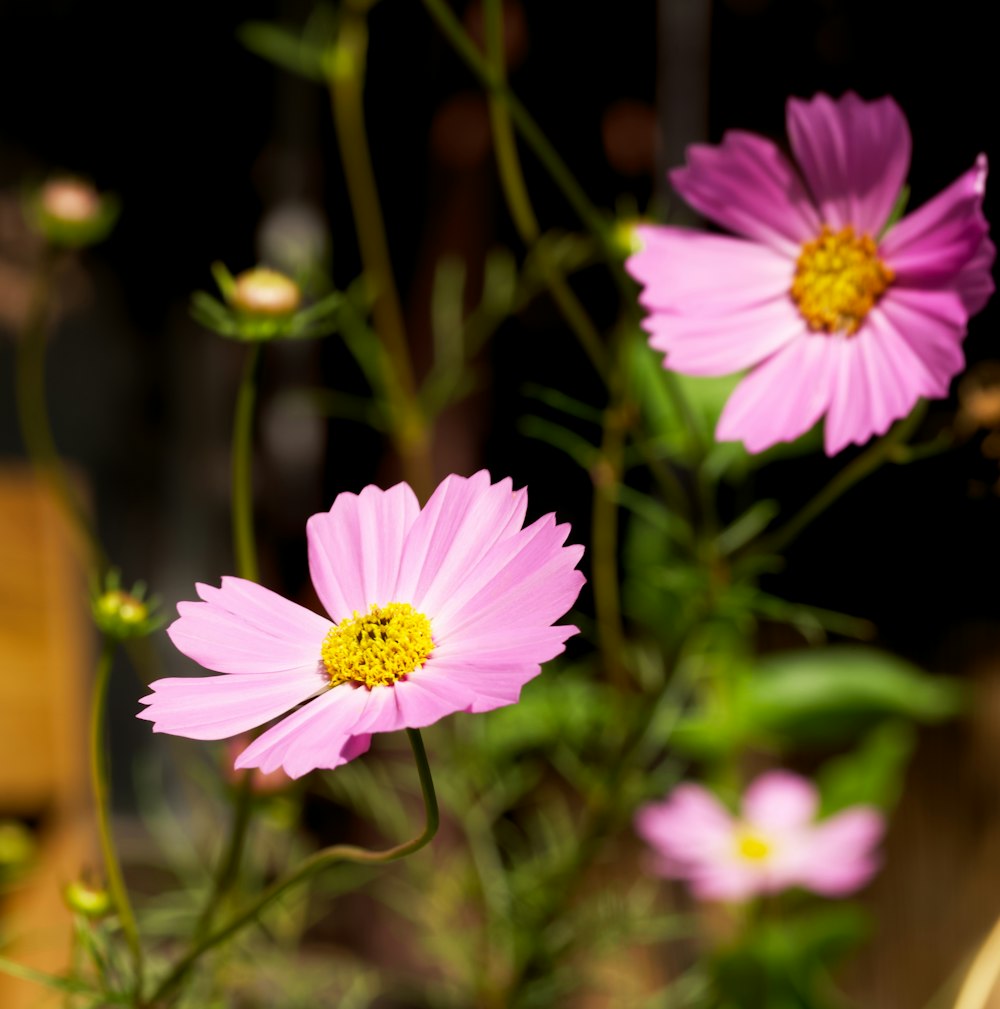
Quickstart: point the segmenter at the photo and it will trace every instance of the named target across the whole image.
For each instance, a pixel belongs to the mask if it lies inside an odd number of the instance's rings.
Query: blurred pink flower
[[[726,403],[716,433],[720,441],[739,440],[753,453],[800,436],[825,415],[825,448],[829,456],[887,430],[894,420],[906,416],[921,397],[945,397],[951,378],[965,366],[961,344],[969,317],[982,309],[993,290],[991,269],[995,254],[982,208],[987,169],[985,156],[936,197],[883,232],[906,179],[912,142],[905,117],[891,97],[869,102],[850,92],[837,101],[822,93],[809,101],[790,99],[786,108],[789,140],[799,172],[770,140],[742,131],[728,131],[719,146],[692,145],[685,166],[669,173],[674,189],[703,216],[742,237],[735,238],[673,227],[647,226],[636,230],[644,246],[626,262],[629,272],[644,287],[639,301],[651,313],[644,322],[653,348],[666,352],[665,367],[688,375],[717,376],[750,369]]]
[[[875,850],[885,831],[884,817],[872,807],[855,806],[817,822],[818,795],[811,781],[780,769],[761,775],[745,790],[739,817],[734,817],[713,794],[699,784],[681,784],[664,800],[640,807],[635,819],[636,832],[656,851],[654,866],[659,875],[687,880],[696,896],[708,900],[744,901],[756,895],[774,893],[796,886],[827,896],[841,896],[863,887],[877,870],[879,861]]]
[[[513,492],[510,478],[493,485],[483,470],[470,478],[446,477],[422,509],[408,484],[338,495],[330,511],[312,516],[307,523],[310,571],[315,589],[330,617],[318,615],[248,580],[223,577],[221,588],[197,584],[201,602],[181,602],[168,634],[182,653],[223,676],[170,678],[154,681],[139,717],[154,722],[154,730],[199,739],[226,739],[293,711],[262,734],[236,758],[236,768],[255,767],[268,774],[280,766],[293,779],[315,768],[334,768],[367,751],[372,733],[426,726],[455,711],[481,712],[517,702],[522,685],[540,672],[540,664],[559,654],[577,627],[553,624],[574,602],[585,579],[576,568],[583,546],[562,546],[570,530],[549,514],[523,529],[528,491]]]

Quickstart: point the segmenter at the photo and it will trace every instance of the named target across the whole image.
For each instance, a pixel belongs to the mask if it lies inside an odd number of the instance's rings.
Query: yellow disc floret
[[[407,603],[390,602],[384,606],[372,605],[368,613],[359,616],[356,610],[351,618],[346,618],[328,632],[322,644],[322,658],[332,684],[353,682],[370,687],[390,685],[423,665],[434,648],[429,619]]]
[[[759,834],[751,830],[744,830],[739,832],[736,842],[737,852],[740,858],[752,862],[761,862],[765,860],[772,854],[773,846],[771,842]]]
[[[894,273],[879,257],[876,243],[868,234],[855,235],[854,229],[848,226],[835,233],[825,224],[818,238],[803,244],[796,266],[790,293],[811,330],[855,334],[867,314],[894,279]]]

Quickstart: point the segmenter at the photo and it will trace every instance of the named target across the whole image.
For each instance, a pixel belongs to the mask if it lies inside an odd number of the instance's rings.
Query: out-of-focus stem
[[[108,566],[106,556],[91,522],[60,457],[52,434],[46,407],[45,371],[47,317],[52,295],[57,252],[47,248],[42,254],[34,281],[26,319],[18,340],[16,355],[16,399],[19,425],[24,446],[35,470],[51,489],[85,545],[88,557],[88,566],[96,576],[101,576]]]
[[[348,193],[355,219],[357,237],[365,274],[373,284],[373,313],[375,328],[382,346],[381,362],[385,377],[385,391],[389,401],[393,439],[407,478],[419,499],[426,500],[433,488],[430,432],[419,400],[399,297],[397,291],[373,169],[364,118],[363,91],[368,43],[368,28],[363,4],[348,3],[342,6],[337,40],[325,64],[333,115]]]
[[[905,449],[905,444],[921,422],[926,412],[926,401],[921,401],[908,417],[894,426],[885,436],[877,440],[865,451],[836,474],[826,486],[783,526],[758,542],[755,552],[780,553],[813,521],[823,513],[853,486],[888,462],[894,462],[898,452],[901,462],[909,461]]]
[[[425,810],[425,825],[423,831],[411,840],[383,850],[373,850],[350,845],[337,845],[322,849],[305,859],[290,872],[276,880],[258,895],[254,901],[219,930],[198,941],[168,974],[142,1009],[162,1006],[173,997],[191,969],[200,957],[253,922],[266,907],[288,890],[333,864],[344,861],[366,864],[381,864],[397,860],[417,851],[429,843],[437,832],[439,821],[439,811],[431,772],[419,730],[406,729],[416,763]]]
[[[260,358],[261,344],[253,343],[248,346],[242,375],[237,394],[234,416],[231,453],[231,506],[233,547],[237,573],[240,577],[253,581],[259,581],[259,573],[254,528],[253,489],[253,426],[256,397],[256,375]]]
[[[110,792],[105,719],[107,694],[114,651],[114,642],[105,636],[95,675],[92,691],[90,725],[90,772],[100,844],[108,885],[108,890],[117,913],[133,961],[136,1001],[140,997],[143,985],[144,957],[135,917],[125,884],[110,825]]]
[[[952,1009],[986,1009],[990,1001],[990,997],[1000,976],[1000,918],[998,918],[976,955],[966,974],[958,995]]]

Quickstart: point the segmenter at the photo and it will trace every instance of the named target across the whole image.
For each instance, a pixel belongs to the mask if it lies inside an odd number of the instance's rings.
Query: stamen
[[[819,237],[803,244],[796,266],[790,293],[811,330],[855,334],[868,313],[894,279],[894,273],[879,257],[876,243],[868,234],[856,236],[852,227],[848,226],[835,233],[825,224]]]
[[[430,620],[407,603],[392,602],[382,607],[373,604],[367,614],[359,616],[356,610],[351,618],[346,618],[328,632],[322,644],[322,658],[332,684],[355,682],[369,687],[389,685],[420,668],[434,649]]]
[[[756,832],[747,829],[740,832],[737,838],[737,853],[743,859],[754,862],[760,862],[765,860],[772,854],[773,846],[771,842]]]

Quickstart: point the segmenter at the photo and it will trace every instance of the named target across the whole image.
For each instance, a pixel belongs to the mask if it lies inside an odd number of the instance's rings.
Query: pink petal
[[[734,902],[743,902],[763,893],[773,892],[767,875],[758,867],[748,862],[721,862],[711,865],[700,866],[689,875],[691,890],[698,899],[708,901],[716,900]]]
[[[626,261],[626,269],[643,287],[639,302],[649,310],[704,316],[712,318],[768,301],[787,292],[790,288],[794,267],[794,258],[776,252],[765,246],[744,240],[681,228],[650,225],[635,228],[642,247]]]
[[[270,676],[231,673],[223,676],[168,678],[158,680],[149,685],[152,693],[140,699],[148,707],[136,716],[154,723],[154,731],[203,740],[225,738],[250,730],[279,716],[325,687],[329,680],[317,672],[314,663],[312,668],[288,671]]]
[[[398,598],[408,600],[420,611],[435,619],[458,583],[475,572],[484,555],[497,543],[505,542],[518,534],[528,504],[524,490],[514,493],[509,477],[491,486],[489,473],[485,469],[468,478],[450,475],[437,488],[413,525],[404,547]]]
[[[947,396],[950,380],[964,368],[964,355],[962,346],[967,326],[967,315],[959,293],[948,290],[924,290],[891,288],[869,315],[866,325],[883,315],[886,323],[900,335],[923,364],[929,377],[920,394],[930,397]]]
[[[828,897],[844,895],[864,886],[877,871],[879,860],[875,851],[885,832],[885,819],[877,810],[866,807],[853,807],[827,819],[814,828],[801,856],[798,872],[800,885]]]
[[[911,138],[905,116],[896,103],[889,97],[869,102],[848,91],[838,102],[823,93],[808,101],[789,99],[787,106],[787,128],[792,149],[812,194],[819,206],[823,222],[838,230],[850,224],[858,232],[877,237],[887,221],[906,179],[911,155]]]
[[[711,317],[678,315],[668,313],[651,315],[642,324],[650,333],[650,346],[667,354],[663,367],[688,375],[721,376],[743,370],[769,357],[792,341],[805,335],[808,328],[785,292],[774,299],[743,310]]]
[[[995,288],[992,271],[997,249],[988,237],[984,237],[978,249],[951,283],[960,296],[967,312],[970,317],[980,311],[987,303]]]
[[[267,774],[280,766],[291,778],[297,778],[311,770],[319,768],[328,769],[338,767],[360,751],[358,738],[370,733],[369,704],[380,710],[384,697],[379,692],[391,692],[391,688],[381,687],[370,689],[343,684],[324,692],[266,731],[239,755],[234,766],[238,768],[257,767]]]
[[[684,200],[709,219],[735,233],[765,244],[787,256],[796,257],[802,242],[818,233],[820,224],[816,211],[797,174],[777,146],[762,137],[736,130],[725,133],[720,146],[692,145],[686,150],[687,165],[669,173],[671,183]]]
[[[896,332],[885,324],[884,316],[871,317],[863,329],[854,338],[838,338],[835,346],[834,365],[835,371],[834,390],[825,426],[825,451],[832,457],[851,443],[863,444],[875,434],[884,434],[894,421],[909,414],[927,386],[927,372],[920,360]]]
[[[980,249],[989,227],[981,212],[987,173],[987,158],[981,154],[973,167],[948,187],[913,213],[907,215],[887,233],[880,244],[880,255],[895,273],[897,286],[914,286],[941,285],[952,281]]]
[[[560,617],[573,605],[586,579],[575,567],[584,552],[580,545],[561,546],[569,531],[568,525],[556,525],[552,514],[541,518],[517,537],[504,541],[483,561],[481,570],[473,578],[456,586],[450,607],[435,618],[435,632],[440,627],[442,644],[453,638],[456,648],[473,636],[506,630],[512,636],[524,628],[547,626]]]
[[[760,452],[779,442],[795,440],[811,428],[827,408],[832,393],[834,377],[831,373],[831,343],[825,334],[810,334],[790,343],[755,369],[739,383],[727,402],[717,426],[716,437],[719,441],[742,441],[749,452]]]
[[[819,798],[815,786],[807,779],[787,771],[777,770],[762,774],[747,788],[742,801],[742,818],[752,826],[768,833],[779,834],[785,831],[793,830],[811,822],[817,810]]]
[[[733,845],[734,825],[732,816],[712,793],[700,785],[686,783],[676,787],[666,800],[647,804],[640,807],[633,821],[637,834],[660,854],[687,870],[694,866],[713,865],[720,862],[720,853],[726,852]]]
[[[255,583],[240,578],[224,577],[220,589],[199,583],[196,587],[203,602],[182,602],[178,604],[179,618],[166,631],[174,645],[185,655],[209,669],[226,673],[268,673],[305,667],[317,668],[321,658],[321,642],[331,627],[328,620]]]
[[[408,484],[400,483],[385,491],[370,485],[358,495],[347,493],[339,494],[329,512],[313,515],[307,523],[310,572],[317,593],[333,620],[338,622],[354,613],[365,614],[372,604],[380,605],[400,600],[397,593],[403,544],[419,513],[419,504]]]

